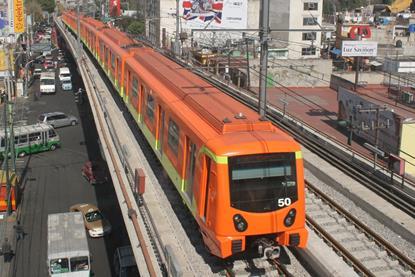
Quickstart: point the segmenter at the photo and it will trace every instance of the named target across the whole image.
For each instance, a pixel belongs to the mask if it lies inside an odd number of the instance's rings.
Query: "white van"
[[[71,81],[71,76],[70,71],[68,67],[63,67],[59,69],[59,78],[60,82],[67,81]]]
[[[43,93],[47,94],[56,92],[55,87],[55,73],[53,72],[42,72],[40,78],[40,92]]]
[[[90,277],[90,255],[82,214],[79,212],[69,212],[65,213],[48,214],[48,242],[47,259],[48,275],[54,277],[54,276],[58,277]]]

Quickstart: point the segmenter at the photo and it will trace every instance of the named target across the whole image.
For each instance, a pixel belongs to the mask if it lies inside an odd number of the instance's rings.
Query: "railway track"
[[[234,261],[226,266],[226,276],[232,277],[249,276],[268,276],[272,277],[279,276],[284,276],[291,277],[293,276],[288,270],[285,265],[281,264],[278,260],[264,260],[259,258],[257,259],[246,259],[238,260]]]
[[[353,216],[316,188],[311,184],[307,182],[307,191],[306,204],[307,214],[306,218],[308,226],[312,229],[346,261],[359,274],[366,276],[413,276],[415,273],[415,262],[408,258],[392,245],[386,241]]]

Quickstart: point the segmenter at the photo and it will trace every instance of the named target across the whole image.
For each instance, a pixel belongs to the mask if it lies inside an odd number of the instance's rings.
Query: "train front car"
[[[255,130],[247,132],[233,132],[225,134],[214,140],[210,140],[206,146],[215,161],[216,168],[212,168],[209,178],[209,187],[206,198],[208,207],[205,222],[201,223],[203,237],[207,246],[214,255],[225,258],[247,250],[253,251],[264,258],[271,259],[279,257],[281,246],[306,247],[308,234],[305,228],[305,198],[303,164],[300,146],[290,137],[278,130],[266,121],[255,125],[265,130]]]

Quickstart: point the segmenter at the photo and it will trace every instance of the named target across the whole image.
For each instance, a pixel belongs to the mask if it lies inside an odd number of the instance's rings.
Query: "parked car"
[[[65,113],[61,112],[48,112],[50,113],[45,113],[41,114],[38,118],[38,121],[41,122],[47,123],[53,126],[54,128],[67,126],[72,125],[72,126],[77,124],[78,123],[78,119],[74,116],[70,115],[66,115]]]
[[[107,234],[111,233],[112,227],[108,220],[104,218],[104,217],[100,211],[95,205],[91,204],[77,204],[70,207],[70,212],[81,212],[83,216],[85,227],[87,229],[88,233],[91,237],[101,237]]]
[[[65,80],[61,82],[62,90],[67,91],[73,90],[72,89],[72,84],[71,80]]]
[[[88,182],[92,185],[105,183],[108,179],[106,174],[105,165],[99,162],[93,161],[95,162],[89,161],[87,161],[83,166],[81,170],[82,175],[83,175]]]

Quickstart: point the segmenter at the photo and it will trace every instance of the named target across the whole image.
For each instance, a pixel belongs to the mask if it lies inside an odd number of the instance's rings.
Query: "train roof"
[[[115,29],[112,28],[102,29],[102,33],[104,33],[108,38],[119,46],[121,47],[125,47],[129,45],[132,45],[137,43],[137,41],[132,38],[131,38],[126,34]]]
[[[135,53],[134,58],[148,70],[153,74],[158,76],[158,80],[171,89],[173,93],[202,118],[206,121],[220,133],[256,130],[271,131],[272,127],[271,123],[267,121],[260,121],[257,113],[224,93],[189,70],[183,67],[154,51],[142,51]]]
[[[174,104],[172,104],[178,113],[190,110],[202,120],[214,128],[215,132],[223,134],[226,133],[246,131],[276,131],[280,136],[290,137],[278,129],[277,129],[268,121],[261,121],[257,112],[254,111],[221,91],[190,70],[180,65],[164,56],[160,53],[151,48],[140,45],[139,41],[134,40],[124,33],[114,28],[107,28],[99,31],[105,38],[121,48],[131,45],[141,47],[139,51],[133,48],[133,56],[138,65],[131,61],[126,60],[134,69],[139,65],[153,77],[139,76],[148,80],[149,85],[153,87],[160,82],[165,88],[169,88],[169,93],[174,93]],[[97,20],[91,19],[84,23],[88,24]],[[169,98],[165,92],[164,97]],[[170,102],[173,102],[171,95]],[[164,89],[159,92],[163,93]]]

